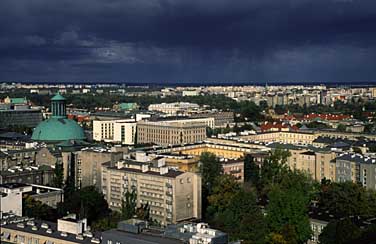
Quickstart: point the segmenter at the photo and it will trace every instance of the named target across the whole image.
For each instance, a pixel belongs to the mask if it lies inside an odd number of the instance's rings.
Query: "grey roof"
[[[354,162],[359,163],[376,164],[376,158],[365,157],[365,156],[358,154],[353,154],[345,153],[347,154],[343,154],[337,157],[336,160],[340,160]]]
[[[52,222],[47,221],[33,220],[37,229],[38,230],[32,230],[32,226],[26,224],[28,223],[24,222],[24,227],[19,227],[18,228],[17,223],[6,224],[1,226],[1,228],[6,228],[19,231],[20,232],[24,232],[33,234],[40,235],[52,238],[59,239],[76,243],[91,244],[91,238],[86,237],[82,240],[76,239],[76,235],[70,234],[66,236],[61,236],[61,232],[57,231],[57,224]],[[44,223],[48,225],[49,229],[51,229],[53,233],[47,233],[46,230],[48,229],[41,228],[42,223]],[[100,233],[93,233],[94,237],[98,238],[100,237]],[[3,231],[6,232],[6,230]]]
[[[171,239],[166,237],[149,235],[141,233],[142,234],[136,234],[113,229],[114,230],[110,230],[102,232],[102,236],[104,241],[108,240],[116,240],[121,242],[122,243],[143,244],[181,244],[185,242],[177,240]],[[114,241],[112,242],[115,243]]]

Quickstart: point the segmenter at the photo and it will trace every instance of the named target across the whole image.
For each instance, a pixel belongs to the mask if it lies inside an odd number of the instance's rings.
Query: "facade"
[[[336,181],[339,182],[352,181],[352,182],[361,184],[364,188],[376,190],[376,158],[367,157],[359,154],[344,153],[338,156],[335,161],[336,167]]]
[[[153,104],[149,105],[148,110],[151,111],[156,111],[170,115],[186,115],[188,111],[195,111],[199,110],[200,106],[198,104],[183,102],[177,102],[175,103],[169,103]]]
[[[234,176],[234,177],[239,183],[243,183],[244,181],[244,160],[239,160],[241,159],[235,160],[231,160],[222,158],[220,161],[223,169],[223,173],[226,174]]]
[[[36,108],[28,108],[26,109],[0,109],[0,124],[2,128],[10,127],[15,126],[23,126],[27,127],[32,128],[36,126],[42,121],[43,117],[41,110],[42,109]]]
[[[277,132],[268,132],[255,134],[253,135],[241,136],[242,139],[251,141],[266,142],[264,143],[271,142],[278,142],[292,144],[296,144],[311,145],[314,140],[319,136],[313,133],[300,132],[284,131],[279,131]]]
[[[95,141],[99,141],[112,142],[119,143],[127,145],[132,145],[136,143],[136,127],[137,123],[133,119],[129,120],[93,120],[93,138]]]
[[[111,209],[120,210],[122,205],[122,201],[125,193],[135,191],[137,195],[137,206],[139,207],[143,204],[149,204],[151,218],[164,226],[170,224],[185,220],[201,218],[201,177],[195,173],[172,170],[165,166],[128,160],[116,162],[115,167],[108,163],[102,165],[102,191]]]
[[[214,127],[218,128],[219,127],[225,127],[230,124],[234,123],[234,113],[232,112],[217,112],[211,111],[209,112],[195,113],[188,115],[192,118],[197,118],[210,117],[214,118]]]
[[[206,129],[208,126],[208,122],[214,126],[214,120],[212,117],[210,120],[206,119],[191,119],[181,120],[159,121],[139,121],[137,124],[137,142],[140,144],[146,144],[151,143],[159,145],[166,146],[177,144],[182,144],[195,143],[206,139]]]
[[[34,130],[32,136],[32,140],[36,141],[40,141],[50,143],[58,143],[63,141],[72,140],[85,140],[85,136],[83,128],[78,125],[76,121],[67,119],[66,110],[66,99],[59,94],[56,94],[51,100],[51,104],[52,116],[46,120],[41,122]]]
[[[11,183],[21,183],[30,184],[47,185],[51,184],[54,176],[54,171],[52,167],[46,166],[28,166],[26,167],[19,167],[11,169],[4,171],[0,171],[0,184]]]
[[[0,170],[3,171],[19,166],[27,166],[34,165],[37,152],[37,149],[32,148],[30,149],[12,150],[0,151]]]
[[[97,189],[101,189],[101,165],[107,162],[114,163],[123,158],[123,153],[121,152],[111,151],[110,149],[96,148],[85,148],[81,150],[62,152],[62,160],[64,172],[64,180],[66,180],[70,177],[74,177],[74,180],[76,187],[80,188],[93,185],[97,187]]]

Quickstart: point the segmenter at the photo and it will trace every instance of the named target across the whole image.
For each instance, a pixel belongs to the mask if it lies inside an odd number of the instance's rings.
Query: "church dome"
[[[38,141],[51,142],[59,142],[69,140],[84,140],[85,138],[84,130],[76,121],[68,119],[66,116],[66,110],[65,103],[66,99],[59,94],[56,94],[51,100],[51,106],[52,114],[51,118],[41,122],[34,130],[32,136],[32,140]]]

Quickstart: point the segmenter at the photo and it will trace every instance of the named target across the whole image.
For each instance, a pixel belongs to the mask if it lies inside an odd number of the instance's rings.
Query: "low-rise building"
[[[89,231],[86,223],[86,219],[82,220],[78,220],[71,216],[61,219],[56,223],[25,218],[13,221],[1,221],[1,242],[18,244],[21,243],[44,244],[101,244],[101,238],[100,233],[93,233]]]

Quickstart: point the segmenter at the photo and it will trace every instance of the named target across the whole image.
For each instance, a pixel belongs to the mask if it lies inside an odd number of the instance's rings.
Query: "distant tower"
[[[51,99],[51,103],[52,117],[59,118],[66,118],[66,99],[58,93]]]

